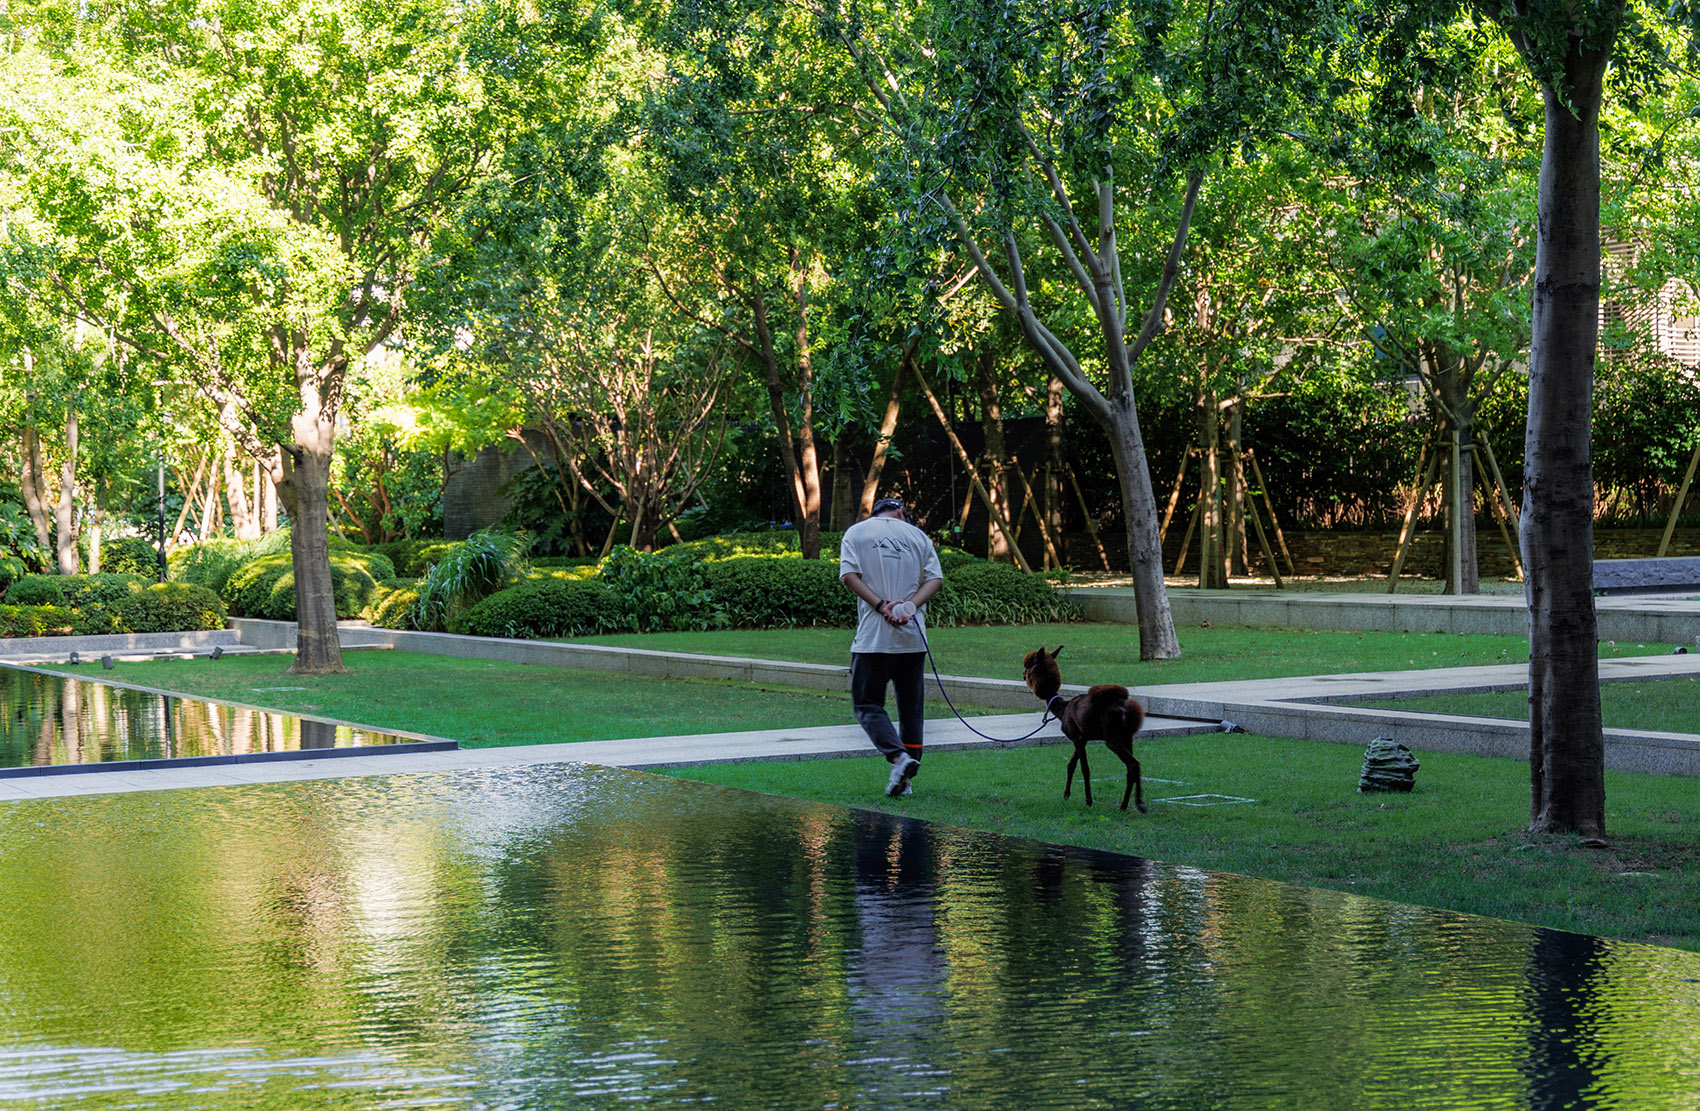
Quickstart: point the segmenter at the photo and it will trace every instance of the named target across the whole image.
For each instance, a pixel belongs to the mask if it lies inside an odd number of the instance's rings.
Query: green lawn
[[[1605,683],[1600,687],[1604,722],[1609,727],[1683,733],[1700,733],[1700,678],[1680,677],[1665,680]],[[1525,720],[1529,713],[1526,689],[1502,692],[1433,696],[1410,699],[1366,702],[1353,704],[1374,708]]]
[[[1183,654],[1178,660],[1139,662],[1137,628],[1125,624],[1075,623],[1021,626],[980,626],[941,628],[930,633],[936,662],[944,673],[1020,680],[1023,655],[1037,647],[1063,645],[1063,678],[1070,683],[1114,682],[1136,686],[1351,672],[1365,672],[1527,662],[1527,640],[1521,637],[1428,633],[1348,632],[1218,626],[1179,628]],[[849,630],[807,628],[780,630],[734,630],[682,633],[620,634],[578,638],[581,643],[624,645],[655,650],[848,664]],[[1663,644],[1601,644],[1602,658],[1658,654],[1671,650]]]
[[[190,695],[451,738],[470,748],[853,723],[847,691],[821,691],[729,681],[664,679],[458,659],[397,651],[352,651],[345,654],[349,674],[311,677],[286,674],[289,656],[230,656],[217,661],[204,659],[117,664],[111,672],[97,670],[93,675]],[[928,716],[947,715],[948,709],[935,698]],[[978,707],[966,712],[1000,712]]]
[[[1528,768],[1519,761],[1423,752],[1415,791],[1409,795],[1359,795],[1355,789],[1363,751],[1354,746],[1213,733],[1209,736],[1153,739],[1136,748],[1144,769],[1150,814],[1116,810],[1124,772],[1100,745],[1090,749],[1097,804],[1087,810],[1077,781],[1073,800],[1060,797],[1068,749],[1058,746],[928,755],[911,797],[883,798],[884,766],[873,758],[716,765],[670,770],[680,777],[860,808],[892,811],[940,822],[1126,853],[1179,863],[1603,935],[1700,950],[1700,846],[1690,829],[1700,810],[1700,779],[1607,772],[1609,849],[1585,849],[1573,838],[1528,836]],[[1237,795],[1253,802],[1200,807],[1154,800],[1197,794]]]

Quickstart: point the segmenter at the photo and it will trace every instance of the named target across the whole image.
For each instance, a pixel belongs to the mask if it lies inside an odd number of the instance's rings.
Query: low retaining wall
[[[784,684],[808,689],[848,690],[849,666],[662,652],[622,647],[480,637],[351,626],[342,626],[339,637],[344,648],[386,648],[446,656],[560,668],[603,671],[666,678],[717,679]],[[1021,681],[945,676],[941,677],[951,699],[999,709],[1028,710],[1037,708],[1037,701]],[[261,648],[293,647],[296,635],[294,623],[239,618],[231,620],[243,644]]]
[[[9,658],[48,655],[62,657],[73,651],[85,656],[145,652],[164,652],[174,650],[205,650],[216,646],[235,647],[241,643],[238,631],[233,627],[218,630],[20,638],[0,638],[0,657]]]
[[[1521,599],[1495,596],[1392,595],[1371,600],[1311,592],[1169,590],[1168,596],[1176,625],[1214,624],[1361,631],[1429,632],[1528,636],[1528,612]],[[1691,607],[1647,604],[1596,606],[1598,636],[1605,641],[1683,644],[1693,648],[1700,633],[1700,615]],[[1137,624],[1137,611],[1131,589],[1075,588],[1068,592],[1088,620]]]

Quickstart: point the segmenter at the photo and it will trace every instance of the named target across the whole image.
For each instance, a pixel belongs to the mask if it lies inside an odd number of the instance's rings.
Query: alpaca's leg
[[[1072,783],[1076,767],[1080,766],[1087,805],[1091,805],[1090,773],[1085,750],[1086,746],[1084,741],[1074,741],[1074,751],[1068,762],[1064,796],[1065,800],[1071,797]]]
[[[1108,746],[1126,765],[1127,773],[1127,781],[1121,805],[1122,810],[1126,811],[1130,795],[1136,796],[1137,810],[1142,813],[1147,812],[1147,806],[1143,803],[1141,769],[1138,761],[1132,754],[1130,740],[1123,740],[1118,742],[1106,742]]]

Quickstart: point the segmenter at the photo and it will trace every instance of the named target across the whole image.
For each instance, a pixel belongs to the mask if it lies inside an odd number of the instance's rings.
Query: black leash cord
[[[956,718],[972,732],[983,738],[1001,744],[1011,744],[1026,740],[1034,736],[1044,728],[1052,719],[1050,708],[1060,696],[1054,697],[1048,702],[1041,721],[1035,729],[1020,737],[1009,739],[1000,738],[984,733],[971,724],[954,705],[945,688],[936,662],[925,634],[919,610],[911,618],[915,623],[917,632],[920,636],[941,695]]]

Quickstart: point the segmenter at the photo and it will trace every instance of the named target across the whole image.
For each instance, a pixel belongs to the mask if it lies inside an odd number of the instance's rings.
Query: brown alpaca
[[[1058,695],[1062,681],[1056,659],[1062,649],[1060,645],[1053,653],[1040,648],[1024,657],[1024,679],[1032,692],[1047,703],[1047,709],[1057,717],[1065,735],[1073,744],[1075,750],[1068,763],[1064,797],[1069,799],[1076,765],[1080,765],[1087,806],[1092,804],[1091,778],[1085,747],[1090,740],[1101,740],[1127,767],[1127,783],[1120,809],[1125,810],[1132,795],[1141,814],[1148,811],[1143,801],[1140,765],[1131,750],[1132,738],[1142,725],[1144,714],[1141,704],[1130,698],[1127,688],[1114,684],[1093,685],[1085,694],[1063,702]]]

